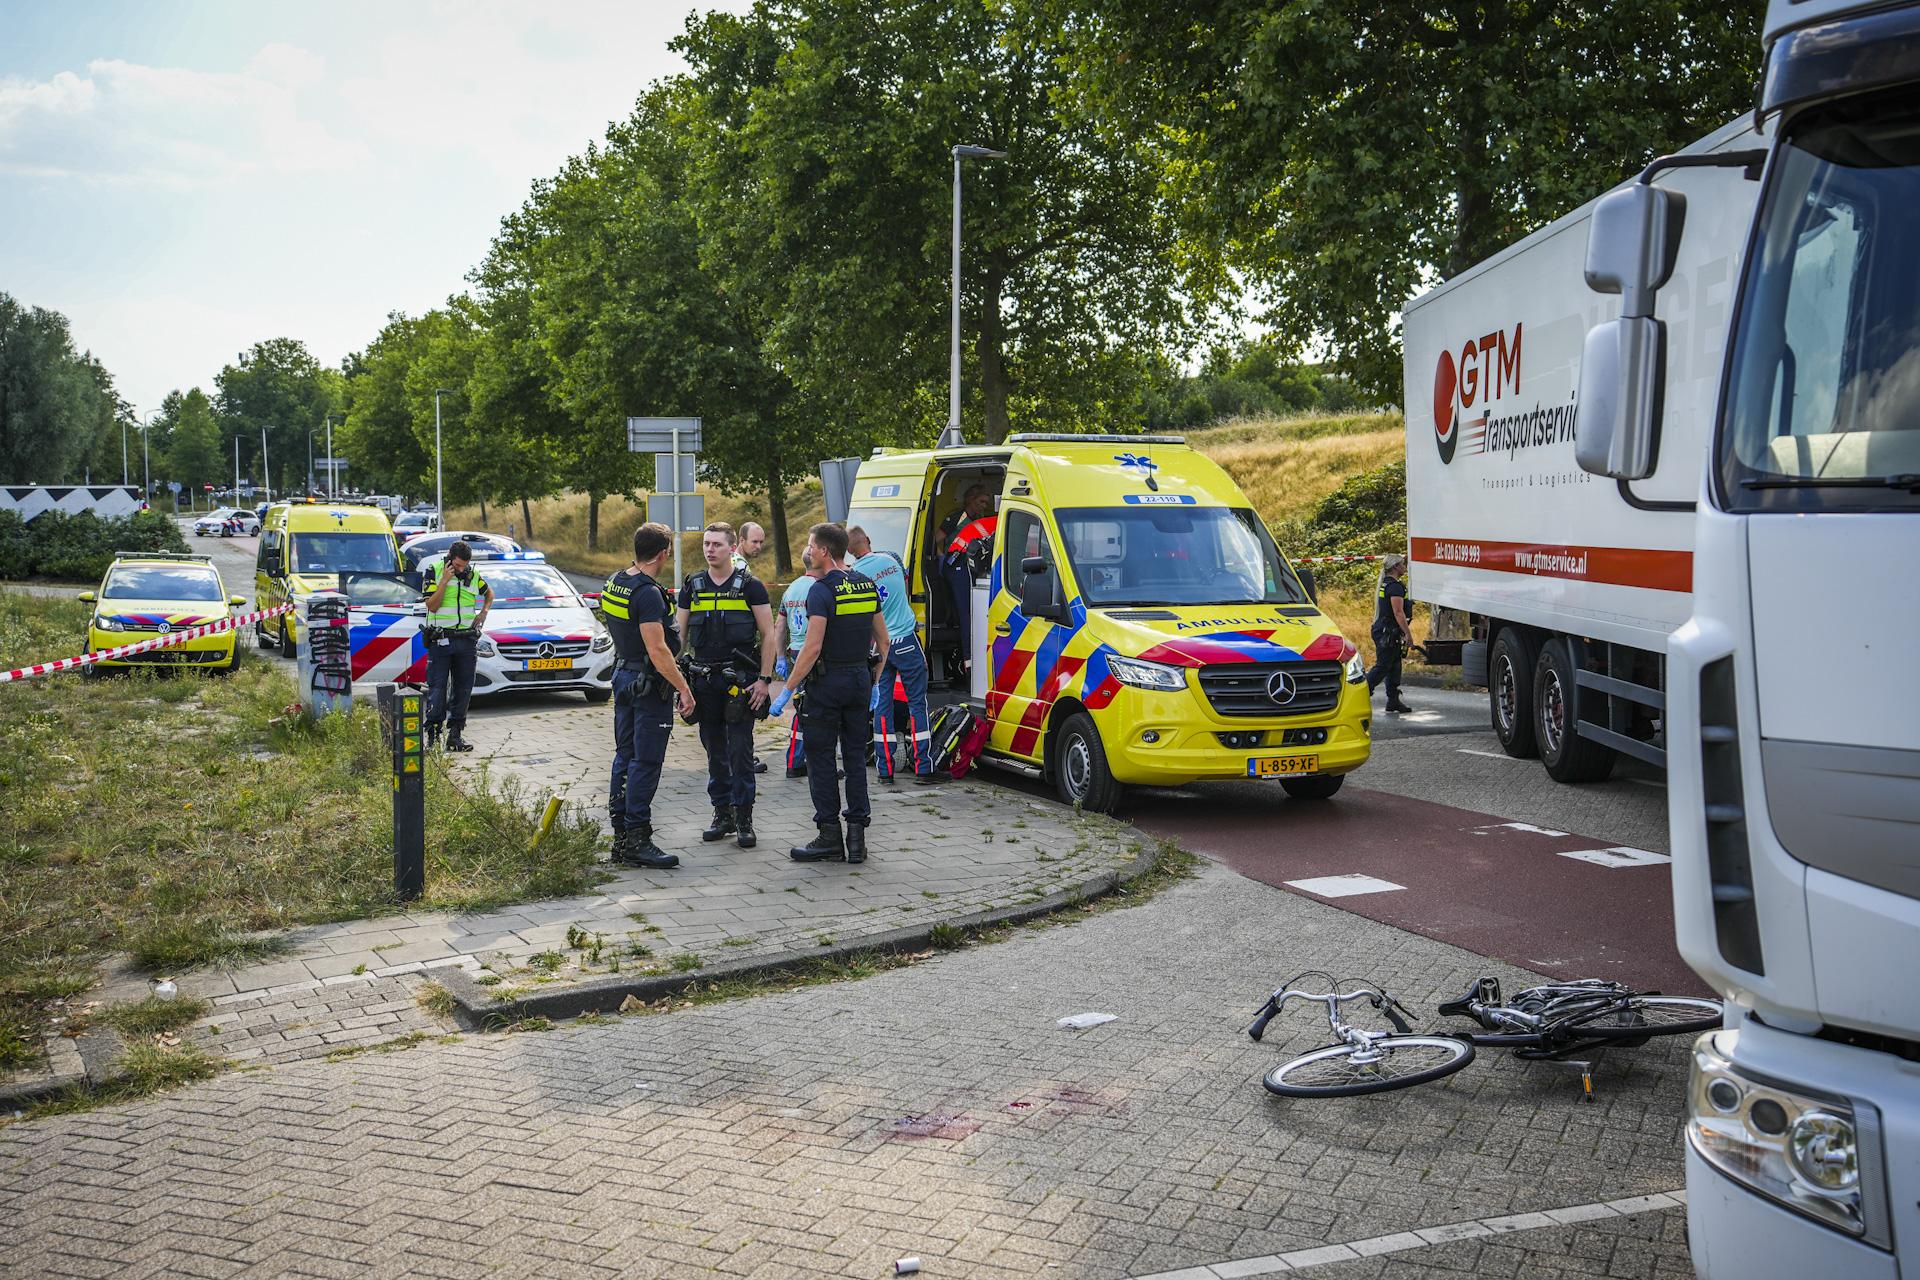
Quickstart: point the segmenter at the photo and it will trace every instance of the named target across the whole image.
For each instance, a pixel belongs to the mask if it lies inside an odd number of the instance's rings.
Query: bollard
[[[548,835],[554,822],[561,811],[562,801],[557,795],[549,798],[542,817],[539,822],[536,834],[532,843],[535,848]]]
[[[378,701],[383,729],[388,734],[393,756],[394,889],[398,901],[413,901],[423,896],[425,875],[424,802],[424,737],[422,729],[423,694],[416,688],[385,684],[378,686]]]

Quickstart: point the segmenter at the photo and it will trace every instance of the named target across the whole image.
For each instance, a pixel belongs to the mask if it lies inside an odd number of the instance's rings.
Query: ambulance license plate
[[[526,663],[526,670],[562,670],[571,669],[573,662],[569,657],[528,659]]]
[[[1318,755],[1298,755],[1285,757],[1252,758],[1248,760],[1247,776],[1254,778],[1316,773],[1318,769]]]

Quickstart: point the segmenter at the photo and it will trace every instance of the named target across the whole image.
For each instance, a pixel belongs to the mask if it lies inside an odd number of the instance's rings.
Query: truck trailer
[[[1920,621],[1913,574],[1920,552],[1920,6],[1774,0],[1765,19],[1766,64],[1755,111],[1409,305],[1405,323],[1411,596],[1473,615],[1464,664],[1488,686],[1491,724],[1509,754],[1536,755],[1561,782],[1602,778],[1622,753],[1666,768],[1678,950],[1728,1001],[1727,1024],[1694,1045],[1686,1130],[1689,1240],[1701,1276],[1920,1276],[1920,780],[1920,667],[1911,652]]]

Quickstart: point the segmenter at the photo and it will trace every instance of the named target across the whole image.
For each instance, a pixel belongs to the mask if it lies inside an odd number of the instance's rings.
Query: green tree
[[[0,484],[79,482],[96,451],[102,453],[102,480],[119,474],[117,446],[110,473],[105,468],[105,436],[118,434],[118,400],[106,371],[92,358],[75,350],[66,318],[56,311],[22,306],[10,296],[0,292]]]
[[[171,393],[165,407],[169,430],[164,445],[164,473],[196,494],[204,484],[218,484],[226,468],[226,459],[222,454],[220,429],[210,399],[196,386],[183,395],[178,392]]]
[[[310,431],[323,429],[326,414],[339,412],[344,391],[344,376],[322,367],[302,342],[293,338],[278,338],[257,343],[216,376],[216,406],[221,419],[223,448],[229,455],[237,438],[243,459],[251,459],[256,477],[266,480],[261,452],[263,428],[268,453],[263,463],[271,466],[271,480],[277,491],[304,490]]]
[[[356,483],[377,490],[410,497],[432,492],[431,436],[425,448],[414,432],[414,406],[406,390],[409,372],[426,347],[425,323],[396,310],[365,350],[351,354],[343,362],[345,422],[335,427],[335,449],[350,461]]]
[[[1652,157],[1692,141],[1750,108],[1759,55],[1760,0],[1713,6],[1679,0],[1520,0],[1422,5],[1393,0],[1179,0],[1145,5],[1119,0],[1060,0],[1062,18],[1078,43],[1079,89],[1120,128],[1157,146],[1167,187],[1179,196],[1192,242],[1202,254],[1245,272],[1279,341],[1293,348],[1323,338],[1370,399],[1397,403],[1401,387],[1397,316],[1407,299],[1491,255],[1638,170]]]
[[[729,294],[767,299],[764,348],[806,400],[826,407],[868,441],[926,443],[946,419],[952,144],[971,143],[1008,151],[1008,159],[968,165],[963,226],[964,377],[976,436],[1001,441],[1017,418],[1031,428],[1137,424],[1148,356],[1181,340],[1193,320],[1188,305],[1214,296],[1220,281],[1176,258],[1151,154],[1126,135],[1101,129],[1062,74],[1063,28],[1053,15],[1025,0],[762,0],[746,17],[714,13],[695,18],[676,47],[689,62],[699,107],[687,117],[697,143],[697,198],[709,265]]]

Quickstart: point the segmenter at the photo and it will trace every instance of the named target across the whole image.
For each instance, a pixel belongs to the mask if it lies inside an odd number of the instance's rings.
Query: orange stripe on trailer
[[[1692,591],[1692,552],[1626,547],[1599,547],[1418,537],[1410,539],[1413,561],[1535,577],[1549,577],[1686,593]]]

